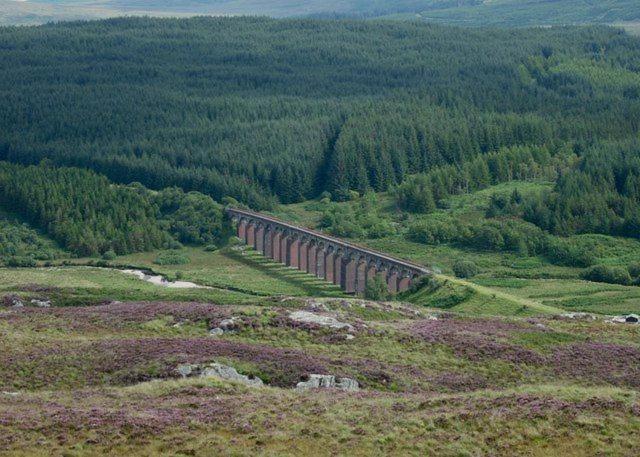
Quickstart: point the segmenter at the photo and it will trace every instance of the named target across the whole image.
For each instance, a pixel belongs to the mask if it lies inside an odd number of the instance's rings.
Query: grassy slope
[[[236,251],[229,249],[208,253],[201,248],[184,248],[180,252],[191,259],[190,264],[162,266],[154,264],[157,252],[140,253],[120,257],[112,264],[122,267],[128,266],[151,270],[172,280],[179,276],[183,280],[211,287],[213,289],[176,289],[157,286],[120,272],[109,269],[74,265],[45,268],[26,268],[16,269],[0,268],[0,294],[15,293],[26,298],[45,297],[60,305],[72,305],[102,302],[112,300],[161,300],[242,302],[255,301],[262,297],[278,295],[295,296],[343,296],[339,288],[306,274],[269,261],[252,250]],[[84,264],[92,259],[76,259],[74,264]]]
[[[619,308],[638,306],[637,289],[577,281],[577,270],[550,266],[541,259],[524,259],[445,246],[435,250],[396,238],[360,241],[427,263],[436,258],[447,273],[454,258],[474,258],[484,271],[472,282],[441,276],[455,293],[471,293],[465,301],[447,309],[458,314],[428,319],[449,296],[419,292],[412,298],[427,308],[317,298],[333,316],[354,326],[353,339],[346,339],[346,332],[298,325],[287,318],[292,309],[308,309],[312,303],[301,298],[282,299],[271,295],[341,296],[340,291],[305,274],[270,262],[249,249],[206,252],[200,248],[184,248],[181,252],[192,260],[187,265],[161,266],[153,263],[157,253],[142,253],[117,258],[115,263],[151,268],[166,275],[213,286],[210,290],[166,289],[113,270],[75,266],[31,269],[0,269],[0,296],[15,292],[25,297],[52,298],[54,304],[85,305],[116,299],[126,303],[46,309],[0,308],[0,456],[128,454],[133,456],[266,454],[271,455],[400,455],[404,454],[471,455],[583,455],[592,454],[633,455],[640,426],[638,387],[640,349],[637,326],[565,320],[553,316],[560,308],[606,310],[603,304],[586,305],[597,297],[611,297]],[[259,376],[270,386],[255,390],[220,380],[178,380],[176,365],[212,361],[233,365],[241,373]],[[295,383],[312,372],[356,378],[364,389],[356,394],[337,392],[295,392]],[[638,247],[633,242],[597,238],[602,259],[614,265],[634,256]],[[479,217],[490,190],[474,195],[453,198],[450,210],[460,217]],[[296,205],[283,208],[283,215],[309,226],[317,223],[318,213]],[[207,330],[232,315],[240,320],[237,331],[215,338]],[[382,212],[392,212],[391,198],[383,196],[379,203]],[[502,187],[503,191],[519,185],[532,191],[543,185],[517,184]],[[536,273],[567,279],[538,279]],[[483,314],[511,316],[478,319]]]
[[[39,436],[50,437],[48,433],[33,432],[16,436],[17,444],[28,443],[22,449],[5,454],[13,456],[47,456],[54,452],[71,450],[76,456],[98,454],[145,456],[163,456],[176,451],[180,455],[304,455],[315,456],[345,454],[354,455],[438,455],[449,456],[490,454],[547,456],[552,455],[581,456],[601,453],[632,456],[635,443],[632,436],[638,432],[638,420],[632,414],[634,393],[622,389],[578,388],[550,385],[543,388],[529,388],[499,393],[492,392],[424,397],[419,395],[403,397],[373,398],[367,395],[354,398],[329,392],[303,396],[290,392],[268,389],[257,392],[213,381],[179,382],[167,384],[150,383],[130,389],[112,389],[89,394],[90,398],[79,403],[69,394],[24,396],[24,401],[72,404],[84,413],[89,410],[90,401],[102,403],[102,411],[116,412],[115,401],[127,403],[131,397],[162,405],[171,397],[175,403],[186,404],[190,401],[206,401],[205,392],[239,408],[226,416],[226,423],[199,423],[188,430],[177,426],[150,438],[147,432],[139,432],[139,437],[127,441],[116,435],[110,444],[103,438],[111,434],[82,429],[72,434],[64,432],[59,435],[69,443],[52,442],[46,450],[33,443]],[[485,405],[492,403],[497,405],[516,404],[521,398],[546,404],[554,402],[576,409],[585,403],[618,405],[620,410],[585,409],[573,424],[571,412],[554,415],[551,409],[544,406],[533,420],[522,410],[512,412],[503,407],[497,414]],[[143,418],[143,413],[127,411],[124,417]],[[480,405],[471,419],[463,419],[475,405]],[[187,393],[201,391],[200,396]]]
[[[146,267],[170,277],[180,273],[183,279],[204,285],[243,291],[256,295],[337,296],[341,295],[339,288],[318,279],[312,276],[271,261],[253,250],[241,250],[225,249],[214,252],[207,252],[199,248],[186,248],[181,251],[191,260],[187,265],[164,266],[153,264],[156,253],[141,253],[120,257],[118,261]]]
[[[608,314],[640,312],[640,287],[618,286],[590,283],[580,279],[581,269],[554,265],[540,257],[524,257],[510,253],[498,253],[472,250],[452,245],[426,245],[406,240],[403,235],[404,228],[414,221],[433,220],[452,215],[461,220],[471,221],[484,218],[485,209],[492,193],[510,193],[516,188],[523,194],[540,191],[549,187],[551,183],[511,182],[491,187],[473,194],[454,196],[447,202],[448,209],[440,209],[429,215],[412,215],[409,220],[402,223],[398,234],[380,239],[366,239],[357,241],[393,255],[437,268],[452,282],[452,265],[457,259],[471,260],[479,266],[480,274],[471,282],[483,288],[471,288],[473,292],[465,302],[447,309],[476,313],[523,315],[534,310],[556,312],[558,308]],[[640,242],[632,240],[600,235],[581,235],[574,238],[578,241],[591,246],[599,263],[625,266],[640,257]],[[313,203],[301,203],[280,208],[275,215],[305,226],[314,227],[319,221],[321,214]],[[381,193],[378,199],[378,211],[382,217],[393,217],[395,210],[391,196]],[[423,293],[408,298],[417,302],[435,306],[442,297],[428,297]],[[527,288],[513,286],[518,280],[526,282]],[[527,300],[528,306],[523,307],[522,299]],[[458,286],[455,291],[461,292]]]
[[[290,310],[308,306],[305,302],[263,302],[246,305],[228,303],[220,296],[216,305],[127,303],[86,308],[42,309],[0,309],[0,397],[0,455],[94,455],[105,452],[114,455],[227,455],[251,453],[272,455],[399,454],[475,455],[479,454],[540,455],[606,453],[631,456],[640,427],[635,354],[639,351],[636,327],[543,318],[527,321],[520,319],[447,318],[432,322],[406,308],[370,304],[365,307],[344,305],[340,299],[326,305],[339,319],[355,325],[353,340],[345,340],[345,332],[296,326],[285,318]],[[175,380],[177,363],[213,360],[232,365],[242,373],[255,374],[268,381],[271,386],[256,390],[216,380]],[[296,393],[292,388],[300,377],[311,372],[331,373],[356,378],[365,389],[360,393],[324,392]],[[207,337],[207,327],[230,315],[241,318],[240,330],[217,338]]]
[[[169,289],[151,284],[120,272],[105,269],[81,266],[68,266],[68,267],[0,269],[0,295],[13,293],[27,299],[36,298],[47,298],[57,305],[95,304],[112,300],[168,300],[207,301],[221,299],[233,302],[253,301],[255,296],[222,289]]]

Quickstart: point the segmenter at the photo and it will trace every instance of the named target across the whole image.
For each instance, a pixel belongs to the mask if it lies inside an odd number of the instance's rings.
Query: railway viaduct
[[[419,277],[430,274],[430,270],[422,266],[388,256],[384,254],[331,237],[319,232],[293,225],[275,218],[251,211],[229,207],[225,210],[237,227],[237,236],[247,244],[267,257],[293,268],[304,271],[338,285],[347,293],[363,293],[367,280],[379,275],[383,277],[391,293],[404,291]]]

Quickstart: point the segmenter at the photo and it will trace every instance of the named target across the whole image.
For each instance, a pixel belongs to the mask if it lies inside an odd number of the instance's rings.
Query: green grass
[[[507,252],[480,251],[449,244],[429,245],[408,241],[405,236],[405,230],[411,223],[451,218],[471,222],[483,219],[491,196],[495,193],[511,193],[516,189],[523,195],[541,192],[552,187],[552,183],[515,181],[493,186],[474,193],[449,197],[445,207],[426,215],[409,214],[406,218],[399,219],[391,194],[385,193],[377,195],[376,211],[382,217],[398,221],[398,234],[378,239],[359,239],[355,241],[386,253],[431,267],[449,277],[453,276],[452,265],[458,260],[472,261],[478,266],[479,274],[469,282],[452,284],[432,294],[425,290],[404,298],[423,305],[449,309],[453,311],[474,314],[528,315],[538,313],[557,313],[563,310],[579,310],[607,314],[630,312],[640,312],[640,288],[592,283],[580,280],[583,269],[554,265],[542,257],[529,257]],[[594,254],[597,263],[619,266],[626,266],[640,258],[640,242],[636,240],[591,234],[571,237],[573,243],[581,245]],[[273,215],[313,229],[322,216],[322,205],[317,202],[307,202],[279,207]],[[355,202],[345,202],[340,205],[351,205]]]
[[[193,301],[219,301],[242,302],[255,300],[255,296],[235,291],[222,289],[170,289],[148,283],[126,274],[114,270],[82,266],[67,266],[63,267],[11,269],[0,268],[0,295],[15,293],[26,298],[46,296],[56,305],[67,306],[97,303],[113,300],[128,300],[139,301],[162,300]]]
[[[123,268],[127,266],[150,270],[171,280],[179,279],[210,287],[212,289],[184,289],[168,288],[152,284],[113,269],[77,265],[18,269],[0,269],[0,294],[15,292],[26,298],[45,295],[58,305],[76,305],[89,302],[96,303],[111,300],[159,300],[248,302],[275,295],[290,296],[314,296],[339,297],[344,295],[339,287],[302,272],[271,261],[251,249],[235,250],[229,248],[207,253],[203,248],[186,247],[175,252],[190,259],[189,263],[181,265],[156,265],[157,252],[138,253],[119,257],[110,264]],[[34,286],[50,288],[42,293],[33,290]],[[84,264],[93,259],[76,259],[73,263]]]
[[[429,307],[442,309],[470,315],[519,316],[531,316],[549,314],[560,314],[562,309],[544,304],[540,301],[521,296],[495,288],[490,288],[468,281],[448,276],[438,275],[436,277],[442,285],[433,292],[427,289],[421,289],[414,293],[401,297],[414,303]]]
[[[191,259],[187,265],[154,265],[155,253],[141,253],[118,257],[117,262],[146,267],[172,278],[179,274],[183,280],[190,281],[203,285],[229,289],[262,296],[277,295],[308,296],[342,296],[339,288],[308,274],[272,261],[251,249],[236,250],[228,248],[209,253],[200,248],[185,248],[177,252]]]
[[[597,283],[579,280],[553,279],[540,280],[536,279],[492,278],[474,279],[475,283],[500,291],[504,291],[516,296],[537,301],[547,305],[574,311],[578,311],[608,314],[640,313],[640,287]]]

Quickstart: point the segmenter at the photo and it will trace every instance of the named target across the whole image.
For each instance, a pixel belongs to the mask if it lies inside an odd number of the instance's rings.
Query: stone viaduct
[[[227,207],[226,211],[237,227],[237,236],[265,256],[290,267],[304,271],[338,285],[347,293],[362,293],[365,289],[366,281],[378,275],[382,275],[391,293],[405,291],[417,278],[432,273],[427,268],[331,237],[319,232],[293,225],[277,219],[251,211]]]

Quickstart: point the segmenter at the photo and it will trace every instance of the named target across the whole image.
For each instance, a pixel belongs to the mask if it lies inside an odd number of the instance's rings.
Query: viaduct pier
[[[301,227],[252,211],[227,207],[226,212],[235,224],[238,237],[263,255],[275,261],[311,274],[340,286],[347,293],[364,293],[366,281],[378,275],[383,277],[390,293],[406,291],[417,278],[432,273],[428,268],[335,238],[316,231]]]

